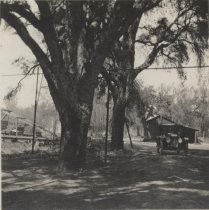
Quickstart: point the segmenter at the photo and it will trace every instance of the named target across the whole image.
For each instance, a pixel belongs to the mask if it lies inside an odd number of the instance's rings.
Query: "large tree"
[[[111,52],[110,59],[111,61],[108,69],[109,73],[108,76],[106,72],[102,74],[113,83],[109,83],[109,87],[111,91],[113,100],[112,128],[111,145],[113,149],[123,149],[123,136],[125,117],[126,119],[125,113],[127,102],[129,90],[132,86],[133,79],[129,73],[130,69],[134,69],[134,58],[135,54],[134,45],[137,31],[138,27],[138,23],[139,17],[130,26],[127,32],[123,34],[120,38],[120,40],[116,41],[114,46]]]
[[[87,137],[87,133],[91,116],[94,90],[97,85],[97,77],[100,71],[104,61],[114,43],[128,28],[131,23],[139,16],[149,9],[158,5],[161,0],[153,0],[151,1],[141,0],[139,5],[132,1],[37,1],[38,12],[34,13],[27,2],[1,2],[2,18],[15,30],[17,34],[30,49],[36,58],[41,67],[48,84],[50,92],[59,115],[61,123],[61,146],[60,167],[62,168],[79,166],[84,162],[86,149]],[[37,43],[26,26],[31,25],[37,29],[43,37],[46,51]]]
[[[110,75],[115,84],[111,89],[114,103],[113,113],[112,136],[112,142],[113,148],[118,149],[123,148],[123,133],[125,118],[125,109],[130,90],[134,80],[138,74],[152,65],[156,61],[162,61],[167,64],[174,64],[177,68],[180,77],[185,76],[181,68],[182,64],[189,61],[189,54],[193,50],[196,54],[199,65],[203,63],[204,52],[207,48],[208,30],[207,26],[208,8],[208,1],[204,0],[200,1],[194,0],[183,1],[179,0],[175,1],[162,1],[161,8],[151,8],[145,13],[146,17],[146,21],[145,22],[144,15],[139,16],[130,26],[129,28],[118,41],[113,50],[113,61],[115,71]],[[142,57],[141,65],[134,69],[134,57],[135,53],[134,48],[135,41],[139,46]],[[141,2],[139,0],[136,5],[141,6]],[[150,22],[146,22],[149,18]],[[170,13],[166,12],[167,9]],[[153,19],[154,16],[156,20]]]

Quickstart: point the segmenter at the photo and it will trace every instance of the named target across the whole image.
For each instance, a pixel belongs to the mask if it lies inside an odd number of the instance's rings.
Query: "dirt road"
[[[116,159],[112,156],[108,166],[95,169],[63,174],[56,173],[55,161],[34,159],[30,160],[23,160],[19,159],[13,160],[3,160],[2,189],[3,209],[22,209],[40,209],[132,209],[151,209],[185,208],[190,209],[209,208],[209,145],[190,145],[190,150],[188,156],[178,155],[171,153],[161,156],[156,154],[155,144],[151,143],[140,143],[134,140],[134,152]]]

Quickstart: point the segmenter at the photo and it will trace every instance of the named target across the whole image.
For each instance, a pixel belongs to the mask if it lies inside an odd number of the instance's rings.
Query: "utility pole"
[[[129,138],[131,147],[132,149],[133,147],[132,141],[129,129],[129,126],[127,121],[125,121],[126,126]]]
[[[18,138],[18,117],[16,117],[16,141]]]
[[[107,153],[108,139],[108,134],[109,120],[109,101],[110,97],[109,92],[109,80],[107,83],[107,101],[106,105],[107,109],[106,116],[106,127],[105,142],[105,165],[107,161]]]
[[[53,142],[55,140],[56,134],[57,121],[56,118],[55,118],[53,126]]]
[[[32,153],[34,153],[35,140],[36,132],[36,117],[37,107],[38,99],[37,101],[38,91],[38,85],[39,71],[39,67],[37,70],[36,88],[35,97],[34,113],[33,130],[32,145]]]

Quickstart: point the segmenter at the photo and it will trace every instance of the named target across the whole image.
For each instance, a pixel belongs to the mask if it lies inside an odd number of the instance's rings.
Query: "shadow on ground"
[[[156,147],[152,144],[146,143],[136,145],[132,155],[129,154],[124,157],[119,158],[109,157],[110,163],[105,167],[101,167],[97,169],[86,170],[62,174],[56,173],[56,161],[35,159],[29,160],[16,159],[14,160],[3,160],[2,189],[2,197],[3,209],[76,209],[119,209],[162,208],[166,209],[171,208],[185,208],[189,209],[196,208],[209,208],[209,169],[208,165],[209,159],[209,150],[191,149],[188,156],[171,154],[160,156],[156,154]]]

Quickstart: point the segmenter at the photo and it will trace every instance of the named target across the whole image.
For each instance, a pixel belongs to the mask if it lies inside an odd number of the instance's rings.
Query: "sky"
[[[22,72],[19,67],[12,64],[14,60],[20,57],[24,57],[28,59],[29,60],[33,60],[34,58],[33,54],[31,52],[20,39],[16,34],[14,34],[12,30],[6,30],[2,27],[0,25],[0,80],[1,88],[0,95],[0,99],[2,102],[4,96],[7,94],[10,89],[15,87],[16,86],[18,82],[23,76],[1,76],[4,75],[11,75],[18,74],[22,73]],[[19,92],[17,96],[18,100],[18,105],[22,106],[26,106],[30,105],[35,102],[34,101],[35,85],[35,80],[36,82],[35,76],[30,76],[23,80],[23,87],[21,91]]]
[[[1,86],[0,97],[1,106],[4,106],[3,99],[10,89],[15,87],[22,76],[5,76],[8,75],[18,74],[22,73],[20,68],[12,64],[14,60],[20,57],[24,57],[29,60],[34,60],[35,58],[30,50],[14,32],[11,28],[5,29],[3,22],[1,20],[0,31],[0,82]],[[181,82],[178,77],[176,70],[172,70],[169,72],[165,70],[144,70],[138,77],[138,79],[142,79],[145,85],[152,85],[156,88],[162,84],[171,86],[178,87]],[[17,95],[17,102],[19,107],[25,107],[33,105],[35,97],[35,92],[36,76],[28,76],[22,82],[23,86],[21,90]],[[193,69],[185,70],[187,74],[187,81],[185,81],[185,85],[190,86],[197,86],[197,81],[198,75],[197,70]],[[136,47],[135,67],[139,66],[143,60],[143,53]],[[194,57],[191,53],[190,57],[190,61],[187,65],[198,65],[195,61]],[[36,31],[32,31],[33,36],[40,41],[40,37],[38,35]],[[43,86],[46,86],[46,81],[43,81]],[[155,63],[153,66],[157,66]]]

